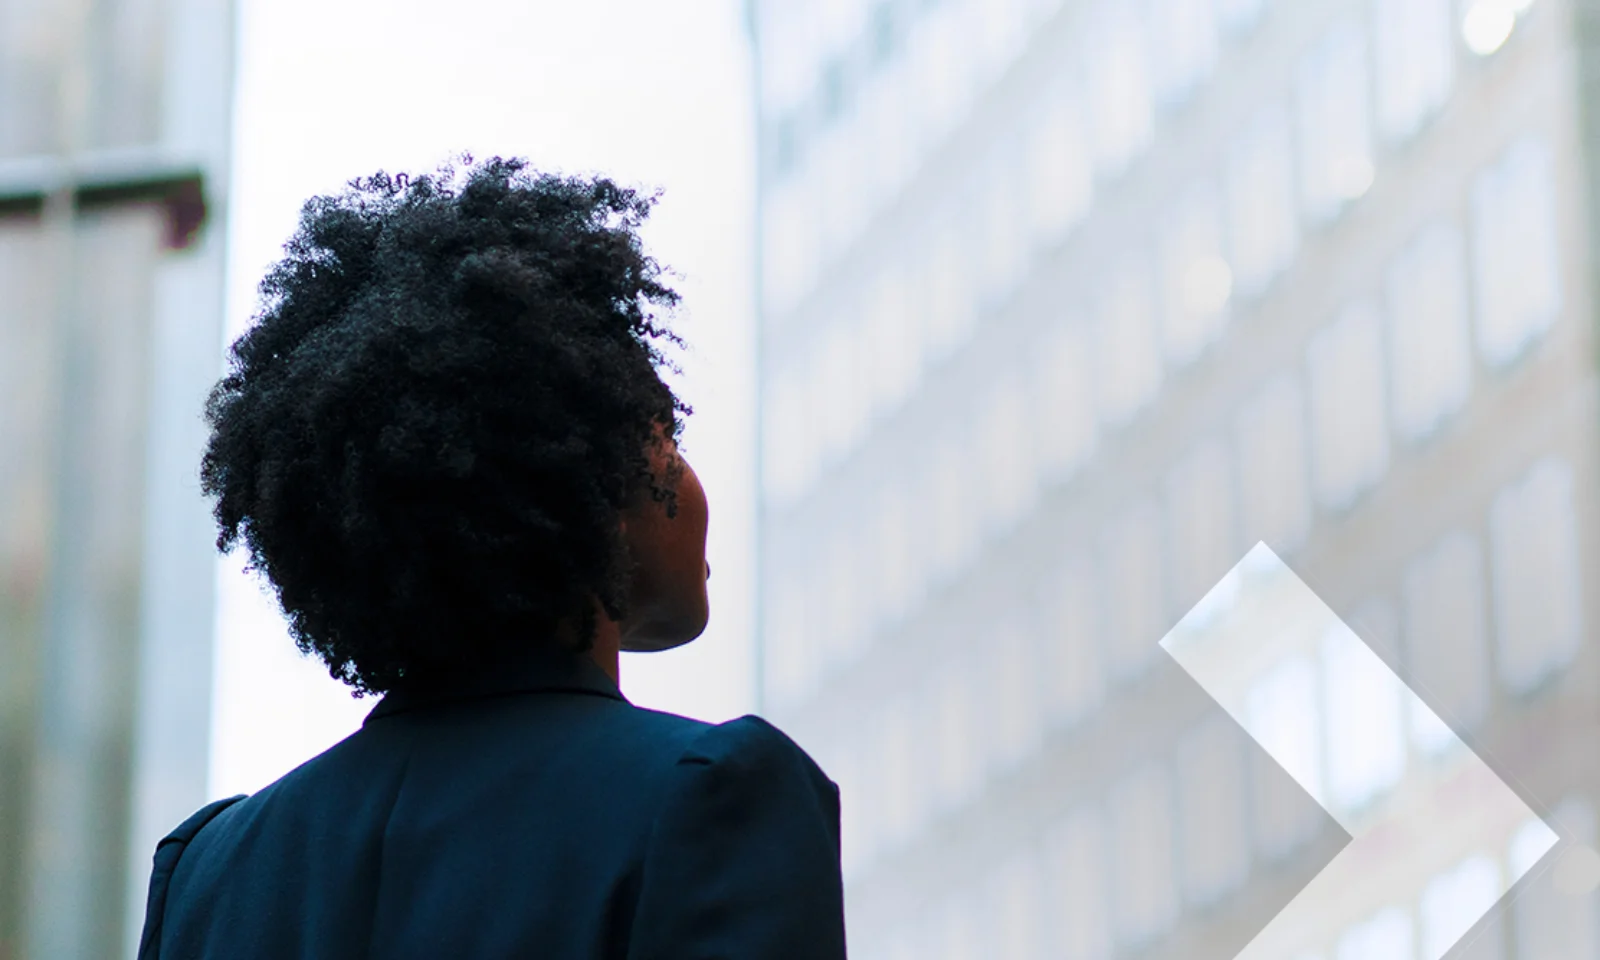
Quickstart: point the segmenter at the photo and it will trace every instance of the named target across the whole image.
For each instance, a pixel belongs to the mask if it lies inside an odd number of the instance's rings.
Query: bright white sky
[[[750,250],[753,168],[750,56],[739,0],[460,0],[445,7],[408,0],[241,0],[230,235],[229,340],[251,316],[256,283],[292,230],[302,200],[381,168],[391,172],[425,170],[456,151],[529,157],[536,167],[573,173],[604,172],[624,182],[666,191],[645,236],[652,253],[680,274],[685,307],[677,328],[691,343],[681,390],[696,409],[683,448],[700,473],[711,502],[712,626],[699,641],[675,652],[624,657],[622,687],[634,702],[719,722],[753,708],[752,591],[754,341]],[[273,600],[229,562],[219,569],[218,645],[211,795],[253,792],[353,730],[374,701],[352,699],[317,663],[301,657],[287,638]]]

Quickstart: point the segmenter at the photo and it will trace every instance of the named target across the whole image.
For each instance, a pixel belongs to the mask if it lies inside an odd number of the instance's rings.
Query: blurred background
[[[1333,855],[1338,829],[1156,646],[1219,580],[1272,592],[1283,574],[1237,562],[1264,541],[1559,833],[1566,850],[1595,845],[1600,776],[1600,405],[1595,311],[1600,10],[1587,0],[613,0],[576,4],[462,0],[442,13],[411,0],[0,0],[0,960],[132,956],[153,843],[206,799],[257,789],[353,730],[367,711],[288,642],[272,596],[231,557],[219,558],[195,472],[205,435],[198,410],[305,198],[377,169],[422,171],[462,149],[664,190],[646,241],[682,278],[685,394],[697,407],[684,445],[712,498],[713,628],[687,649],[624,660],[623,687],[634,701],[717,721],[756,709],[790,732],[841,785],[851,952],[861,958],[1228,957]],[[1527,823],[1472,821],[1474,792],[1437,730],[1353,680],[1331,645],[1307,636],[1285,661],[1254,664],[1250,698],[1330,783],[1352,761],[1328,750],[1328,727],[1360,724],[1364,771],[1340,802],[1363,810],[1404,784],[1469,825],[1325,908],[1300,934],[1305,959],[1433,960],[1530,865]],[[1600,894],[1554,869],[1530,873],[1464,951],[1487,958],[1600,958]]]

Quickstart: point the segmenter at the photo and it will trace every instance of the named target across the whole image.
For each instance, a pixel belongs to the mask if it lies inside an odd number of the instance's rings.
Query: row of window
[[[863,946],[865,955],[891,960],[931,957],[943,960],[1034,960],[1046,957],[1074,960],[1106,960],[1135,950],[1170,928],[1184,909],[1181,854],[1160,851],[1176,831],[1160,795],[1169,788],[1158,780],[1118,785],[1103,805],[1076,810],[1049,832],[1037,849],[1022,851],[880,943]],[[1439,960],[1502,895],[1513,878],[1524,876],[1543,853],[1548,832],[1534,820],[1511,833],[1497,854],[1481,848],[1433,874],[1418,889],[1386,890],[1390,905],[1348,924],[1332,936],[1321,951],[1304,954],[1298,960]],[[1577,897],[1560,890],[1547,874],[1531,878],[1525,894],[1511,903],[1507,922],[1489,927],[1489,956],[1521,958],[1595,956],[1600,950],[1600,892]],[[1572,795],[1557,807],[1558,818],[1572,826],[1581,843],[1595,840],[1595,814],[1588,799]],[[1213,837],[1200,836],[1198,843],[1219,846]],[[1189,906],[1203,908],[1209,901],[1189,901]],[[1374,883],[1394,885],[1378,876]]]
[[[1452,219],[1440,219],[1396,254],[1372,297],[1356,302],[1313,347],[1313,394],[1324,370],[1339,378],[1392,383],[1394,414],[1404,437],[1423,437],[1471,389],[1473,340],[1488,366],[1511,362],[1556,317],[1562,301],[1551,151],[1542,139],[1530,136],[1517,141],[1474,179],[1467,199],[1470,245]],[[1222,334],[1244,278],[1256,285],[1286,264],[1290,247],[1276,241],[1253,253],[1242,239],[1263,234],[1245,225],[1261,220],[1250,204],[1229,206],[1212,182],[1200,181],[1178,196],[1149,256],[1128,256],[1105,272],[1084,316],[1056,321],[1038,351],[1060,367],[1041,369],[1038,402],[1083,404],[1068,417],[1076,425],[1087,415],[1102,426],[1117,426],[1157,399],[1165,373],[1191,362]],[[909,397],[926,371],[970,333],[976,314],[963,291],[962,235],[951,231],[934,235],[928,263],[915,275],[903,261],[881,272],[856,309],[847,309],[774,374],[766,391],[763,460],[764,496],[779,505],[802,498],[826,469],[859,445],[878,421]],[[1335,486],[1355,491],[1385,456],[1379,432],[1368,431],[1346,455],[1348,473],[1324,478]],[[1354,426],[1366,422],[1386,402],[1380,390],[1368,397],[1338,398]],[[1003,215],[979,248],[1003,257],[1011,218]],[[1379,312],[1388,313],[1392,376],[1384,376]],[[1072,396],[1074,370],[1087,364],[1091,385],[1086,396]],[[1256,169],[1245,181],[1260,187],[1264,175]],[[1085,441],[1068,430],[1059,443]]]
[[[1073,45],[1051,83],[1031,96],[1020,130],[999,138],[984,169],[974,170],[961,209],[939,219],[964,221],[954,232],[984,236],[983,249],[1024,250],[1056,241],[1085,214],[1097,183],[1116,178],[1153,145],[1161,112],[1183,102],[1217,62],[1223,37],[1255,22],[1262,0],[1154,0],[1148,5],[1111,2],[1090,6],[1081,17]],[[1410,136],[1447,101],[1454,82],[1456,44],[1450,0],[1372,0],[1365,18],[1359,6],[1302,56],[1292,80],[1293,118],[1284,109],[1267,109],[1238,132],[1227,159],[1236,274],[1241,293],[1255,292],[1292,258],[1298,226],[1324,224],[1373,182],[1376,141],[1393,144]],[[947,0],[919,20],[907,52],[880,69],[845,116],[820,131],[794,175],[777,179],[765,194],[764,289],[768,316],[783,317],[887,201],[897,195],[925,151],[962,119],[974,90],[960,65],[990,49],[1016,50],[1019,42],[982,43],[990,17],[1021,25],[1037,15],[1033,5]],[[990,255],[972,285],[980,292],[1008,286],[1017,271],[1006,255]],[[998,238],[972,226],[997,221],[1008,235]]]
[[[1446,425],[1472,393],[1478,363],[1491,370],[1519,358],[1552,323],[1560,304],[1549,206],[1538,230],[1519,230],[1502,242],[1493,228],[1505,170],[1531,177],[1543,148],[1529,141],[1513,148],[1479,182],[1475,231],[1476,325],[1469,323],[1463,240],[1447,220],[1426,227],[1394,257],[1378,298],[1357,298],[1310,338],[1302,362],[1271,377],[1243,401],[1226,430],[1197,442],[1170,468],[1160,497],[1136,501],[1109,519],[1102,559],[1107,571],[1131,571],[1110,586],[1133,622],[1114,625],[1114,634],[1142,644],[1210,587],[1250,544],[1260,540],[1290,552],[1308,535],[1318,508],[1335,517],[1383,479],[1397,446],[1423,441]],[[1161,383],[1160,344],[1148,311],[1124,302],[1144,288],[1115,277],[1098,323],[1059,326],[1034,348],[1029,377],[1002,377],[962,420],[947,419],[922,453],[885,472],[877,491],[821,529],[775,534],[766,623],[773,690],[800,696],[830,665],[853,656],[874,632],[891,625],[975,559],[985,540],[1008,530],[1033,507],[1040,490],[1065,479],[1089,460],[1104,433],[1153,403]],[[775,389],[767,433],[767,471],[782,471],[819,436],[841,430],[853,378],[840,374],[834,395],[808,418],[785,408]],[[1147,571],[1170,569],[1170,582]]]
[[[1497,494],[1488,509],[1486,550],[1471,529],[1453,531],[1405,565],[1396,597],[1376,597],[1352,618],[1363,630],[1401,650],[1408,677],[1439,712],[1409,707],[1398,686],[1373,685],[1355,667],[1339,637],[1331,636],[1312,653],[1271,665],[1251,681],[1252,728],[1272,729],[1281,740],[1275,751],[1303,784],[1325,784],[1334,806],[1355,810],[1396,783],[1408,764],[1448,757],[1455,739],[1437,716],[1470,733],[1490,715],[1495,685],[1517,697],[1538,690],[1572,661],[1582,643],[1582,592],[1571,467],[1547,457]],[[936,816],[972,801],[990,782],[1033,757],[1049,731],[1080,725],[1102,706],[1111,687],[1135,679],[1152,666],[1168,622],[1148,589],[1162,556],[1112,552],[1094,562],[1079,552],[1048,572],[1034,597],[1005,598],[986,606],[982,623],[950,625],[961,645],[874,709],[846,738],[814,745],[827,768],[854,799],[846,807],[847,863],[853,870],[925,829]],[[1226,728],[1197,736],[1180,752],[1179,769],[1216,770],[1227,761]],[[1361,721],[1339,726],[1352,732],[1332,751],[1323,730],[1346,713]],[[1294,845],[1298,822],[1291,818],[1269,832],[1281,847]],[[775,644],[768,654],[778,675],[786,649]],[[1146,544],[1158,552],[1162,541],[1157,528]]]

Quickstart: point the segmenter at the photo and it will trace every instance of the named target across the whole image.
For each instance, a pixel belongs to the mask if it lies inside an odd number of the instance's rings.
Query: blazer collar
[[[541,652],[535,655],[463,677],[435,682],[427,681],[390,691],[368,714],[362,725],[392,714],[444,703],[536,692],[578,692],[603,696],[627,702],[616,683],[586,655]]]

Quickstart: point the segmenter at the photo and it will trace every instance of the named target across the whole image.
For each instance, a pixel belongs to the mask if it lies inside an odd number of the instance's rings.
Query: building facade
[[[0,0],[0,664],[0,959],[55,960],[133,956],[154,843],[206,799],[214,588],[213,531],[198,480],[204,394],[219,373],[233,42],[232,4],[207,0]]]
[[[1568,847],[1596,844],[1600,727],[1600,396],[1596,396],[1594,7],[1585,0],[847,0],[816,4],[752,0],[758,67],[761,446],[760,644],[763,706],[841,782],[851,947],[861,957],[1230,957],[1331,855],[1332,825],[1291,795],[1274,807],[1276,770],[1195,697],[1157,643],[1258,542],[1265,542],[1555,827]],[[1499,898],[1529,859],[1528,824],[1471,823],[1458,844],[1420,854],[1418,872],[1376,879],[1305,932],[1306,957],[1438,957],[1474,901]],[[1258,680],[1326,777],[1339,772],[1316,729],[1358,717],[1375,751],[1401,743],[1400,767],[1425,770],[1435,798],[1472,810],[1436,731],[1397,710],[1373,709],[1312,643],[1295,686],[1271,663]],[[1600,900],[1536,870],[1474,942],[1484,957],[1600,957]],[[1364,780],[1356,804],[1393,786],[1380,775]]]

